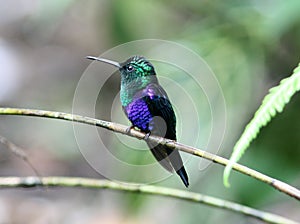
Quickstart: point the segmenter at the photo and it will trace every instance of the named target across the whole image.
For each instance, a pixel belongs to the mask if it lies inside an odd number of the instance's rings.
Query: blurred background
[[[298,0],[276,1],[199,1],[191,0],[183,1],[93,0],[86,1],[72,0],[55,1],[51,0],[13,0],[0,3],[0,106],[32,108],[68,112],[72,112],[72,105],[75,89],[82,74],[91,62],[83,58],[87,55],[99,55],[111,48],[129,41],[147,38],[153,38],[174,41],[192,49],[204,59],[212,69],[217,77],[225,97],[227,112],[227,129],[219,155],[229,157],[233,146],[258,107],[269,88],[278,84],[281,79],[290,75],[299,62],[300,42],[300,4]],[[52,189],[9,189],[0,191],[0,223],[53,223],[227,223],[262,223],[246,216],[202,205],[171,199],[105,190],[67,189],[60,188]],[[43,176],[77,176],[99,178],[104,178],[90,166],[79,151],[71,122],[27,117],[0,116],[0,134],[26,149],[31,161]],[[297,94],[286,107],[283,113],[278,115],[267,127],[263,128],[259,136],[252,144],[240,162],[248,166],[299,188],[300,184],[300,121],[299,116],[300,98]],[[222,179],[223,167],[213,164],[202,172],[191,164],[199,158],[191,158],[191,162],[186,164],[191,178],[191,191],[218,197],[279,214],[300,221],[299,202],[252,178],[233,172],[231,179],[231,188],[227,189],[223,186]],[[0,176],[24,176],[33,175],[32,170],[21,160],[8,151],[5,146],[0,145]],[[99,98],[110,100],[117,94],[119,87],[119,76],[114,76],[99,94]],[[111,121],[111,102],[101,101],[105,108],[100,107],[98,117]],[[170,178],[155,185],[185,189],[175,175]],[[135,153],[127,153],[128,160],[138,163],[140,159]],[[108,141],[114,135],[110,132],[103,132]],[[97,145],[90,145],[101,161],[101,155],[97,155]],[[176,94],[171,100],[179,106],[185,102],[176,102]],[[107,169],[115,169],[104,162]],[[148,154],[142,158],[153,159]],[[190,122],[187,117],[181,122]],[[121,173],[129,176],[134,174],[128,173]]]

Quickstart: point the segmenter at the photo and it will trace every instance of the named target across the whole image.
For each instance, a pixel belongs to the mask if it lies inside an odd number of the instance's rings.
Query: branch
[[[150,185],[131,184],[125,183],[119,183],[107,180],[92,179],[84,178],[60,177],[44,177],[40,178],[32,177],[6,177],[4,178],[0,178],[0,188],[12,188],[17,187],[32,188],[37,186],[52,187],[77,187],[99,189],[107,189],[132,192],[153,195],[155,195],[184,200],[196,203],[200,203],[215,207],[229,210],[259,219],[269,223],[280,224],[297,224],[297,222],[288,219],[281,216],[270,213],[257,210],[247,206],[213,197],[191,192],[169,188]]]
[[[8,149],[18,157],[22,159],[24,162],[28,164],[31,169],[32,169],[36,176],[41,176],[37,170],[34,166],[29,159],[27,155],[23,149],[16,145],[15,144],[4,137],[0,135],[0,143],[1,143],[7,147],[7,149]]]
[[[128,127],[126,126],[111,122],[96,119],[82,116],[59,112],[46,111],[42,110],[27,109],[13,108],[0,108],[0,115],[14,115],[33,116],[50,118],[59,119],[77,122],[96,126],[100,127],[119,133],[140,139],[145,138],[146,134],[133,129],[128,132]],[[233,169],[241,173],[245,174],[265,183],[282,192],[290,196],[300,200],[300,191],[296,188],[283,182],[237,163],[232,164]],[[201,157],[219,164],[225,166],[229,163],[229,160],[224,158],[199,149],[176,142],[175,141],[156,136],[150,135],[148,139],[156,143],[167,146],[171,149],[176,149],[196,156]]]

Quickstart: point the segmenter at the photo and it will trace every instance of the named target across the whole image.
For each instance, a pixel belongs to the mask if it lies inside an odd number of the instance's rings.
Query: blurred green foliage
[[[138,1],[140,0],[84,1],[9,1],[5,7],[1,7],[0,38],[1,52],[5,52],[5,58],[18,62],[19,74],[15,80],[16,88],[0,101],[2,105],[65,111],[71,111],[74,91],[82,73],[90,62],[85,61],[84,55],[98,55],[115,46],[129,41],[147,38],[165,39],[180,43],[190,48],[203,57],[217,76],[225,97],[228,117],[227,130],[220,154],[228,157],[234,144],[270,87],[277,85],[280,80],[289,75],[299,62],[300,42],[300,0],[278,1],[232,0],[226,1],[164,0]],[[128,194],[108,194],[104,191],[93,197],[88,193],[79,196],[76,191],[74,199],[60,194],[57,199],[68,201],[82,197],[77,206],[74,202],[74,208],[67,212],[62,210],[57,206],[58,220],[71,221],[72,214],[81,208],[80,203],[85,200],[99,211],[109,208],[114,217],[122,217],[120,223],[125,219],[129,222],[158,223],[166,222],[171,223],[258,223],[243,216],[192,204],[159,198]],[[33,149],[32,153],[38,168],[48,175],[78,175],[100,177],[87,164],[79,153],[70,124],[49,121],[19,118],[1,118],[0,133],[17,143]],[[278,115],[267,127],[263,128],[259,137],[254,141],[241,163],[299,187],[300,130],[299,117],[299,96],[296,95],[283,113]],[[222,167],[215,165],[210,166],[204,171],[199,170],[199,158],[192,158],[187,165],[191,181],[190,190],[239,202],[300,220],[299,214],[295,210],[300,205],[286,196],[257,181],[233,172],[230,189],[225,189],[222,183]],[[111,119],[110,105],[118,90],[119,81],[116,75],[109,82],[108,88],[101,90],[97,104],[99,118]],[[113,153],[121,158],[125,156],[130,163],[139,164],[141,160],[137,153],[131,153],[120,144]],[[0,165],[3,175],[20,172],[19,164],[5,162]],[[175,176],[157,184],[181,188],[180,183]],[[125,173],[107,164],[107,169],[114,169],[120,175],[132,175],[133,180],[137,174]],[[7,86],[5,78],[8,70],[2,65],[2,85]],[[79,210],[90,218],[97,212],[90,207],[90,212]],[[101,155],[97,155],[97,146],[90,143],[95,155],[101,160]],[[105,144],[112,144],[114,137],[108,137]],[[102,212],[99,220],[103,221],[105,216]],[[144,155],[144,159],[151,159],[150,155]],[[172,102],[178,106],[183,102]],[[198,108],[200,112],[207,109]]]

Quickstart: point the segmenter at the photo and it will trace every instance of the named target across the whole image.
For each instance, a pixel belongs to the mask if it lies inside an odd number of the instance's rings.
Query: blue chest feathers
[[[135,100],[129,104],[124,108],[128,118],[130,120],[133,125],[146,132],[149,131],[149,124],[152,120],[152,116],[153,117],[148,107],[146,102],[141,98],[136,100]]]

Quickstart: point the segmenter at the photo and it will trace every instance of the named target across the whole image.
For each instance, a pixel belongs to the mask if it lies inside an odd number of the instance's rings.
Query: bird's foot
[[[174,140],[168,140],[164,143],[168,144],[172,144],[172,146],[175,150],[176,147],[175,146],[176,141]]]
[[[177,141],[173,140],[166,140],[166,144],[171,143],[175,143]]]
[[[138,139],[144,140],[148,140],[148,139],[151,134],[150,130],[149,132],[146,133],[144,137]],[[133,125],[131,125],[131,126],[127,128],[125,132],[127,133],[125,134],[129,134],[131,130],[131,129],[135,129],[136,127]]]
[[[148,140],[151,134],[151,132],[150,132],[146,133],[146,134],[143,139],[146,140]]]
[[[131,126],[127,128],[125,132],[128,134],[130,133],[131,129],[135,129],[133,128],[136,126],[132,125]]]

